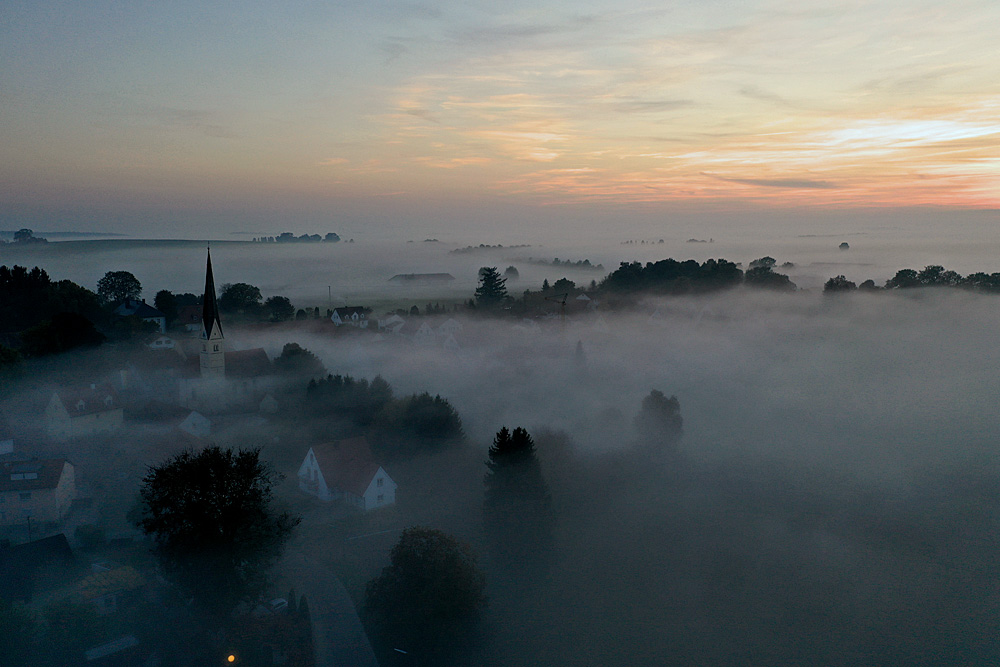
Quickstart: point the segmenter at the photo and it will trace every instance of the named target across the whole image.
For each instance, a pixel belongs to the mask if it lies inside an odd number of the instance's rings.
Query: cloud
[[[328,158],[316,163],[320,166],[334,166],[343,164],[347,164],[349,161],[348,159],[340,157],[333,158]]]
[[[804,189],[833,189],[841,186],[827,181],[821,181],[805,179],[786,179],[742,178],[723,177],[719,175],[703,172],[703,174],[722,181],[766,187]]]

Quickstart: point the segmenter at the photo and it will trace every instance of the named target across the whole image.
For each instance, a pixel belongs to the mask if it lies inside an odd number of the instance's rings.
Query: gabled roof
[[[77,587],[77,592],[83,600],[91,600],[107,595],[134,590],[147,584],[145,578],[134,568],[130,566],[124,566],[110,570],[93,574],[82,580]]]
[[[143,301],[127,298],[119,306],[115,308],[115,313],[122,316],[129,316],[133,315],[144,319],[149,318],[165,318],[165,314],[153,307],[148,305]]]
[[[109,382],[99,385],[92,385],[88,388],[65,388],[57,391],[56,395],[71,417],[75,417],[102,412],[107,412],[120,407],[117,392]]]
[[[351,316],[356,313],[361,317],[365,317],[365,311],[364,307],[342,307],[338,308],[334,308],[334,312],[342,318]]]
[[[446,282],[456,280],[451,274],[445,273],[425,273],[421,274],[398,274],[389,279],[390,282]]]
[[[202,322],[203,312],[203,306],[197,305],[187,305],[179,309],[177,318],[177,322],[184,325],[195,324]]]
[[[61,459],[53,459],[0,462],[0,492],[42,490],[55,488],[58,484],[67,461]]]
[[[358,496],[363,495],[381,466],[374,462],[367,439],[364,436],[315,446],[312,449],[318,465],[328,486]]]

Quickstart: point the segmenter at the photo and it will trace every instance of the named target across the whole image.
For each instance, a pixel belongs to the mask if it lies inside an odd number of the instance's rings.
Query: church
[[[273,379],[271,362],[262,348],[228,352],[219,313],[210,252],[207,259],[206,281],[202,307],[202,323],[201,346],[197,361],[192,356],[178,381],[178,401],[181,406],[204,413],[257,410],[261,402],[272,388]]]

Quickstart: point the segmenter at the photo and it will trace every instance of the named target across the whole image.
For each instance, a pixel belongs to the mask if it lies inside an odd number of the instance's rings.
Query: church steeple
[[[225,359],[224,340],[218,308],[210,252],[207,260],[206,283],[203,299],[203,344],[200,356],[200,374],[203,379],[221,380],[225,378]]]
[[[210,338],[213,331],[213,326],[218,326],[218,331],[220,336],[222,335],[221,320],[220,322],[210,251],[209,249],[207,260],[206,282],[203,300],[203,326],[206,339]]]

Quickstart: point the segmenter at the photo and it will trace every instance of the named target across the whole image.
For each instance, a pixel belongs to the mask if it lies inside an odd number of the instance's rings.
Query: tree
[[[42,356],[60,353],[82,347],[95,347],[107,340],[86,317],[75,313],[57,313],[50,319],[22,332],[22,351],[29,356]]]
[[[552,284],[551,289],[558,293],[568,293],[573,292],[576,288],[575,282],[564,277],[557,280]]]
[[[846,279],[845,275],[839,275],[828,280],[824,285],[824,293],[835,293],[855,290],[857,287],[855,283]]]
[[[39,633],[39,629],[34,614],[20,603],[12,603],[0,596],[0,667],[18,667],[31,664],[36,656],[35,642]]]
[[[683,430],[683,423],[678,399],[674,396],[667,398],[662,391],[654,389],[643,399],[640,410],[633,423],[640,438],[643,442],[660,446],[673,447],[682,434]]]
[[[272,507],[272,488],[282,477],[259,459],[260,449],[232,451],[212,445],[197,453],[185,451],[150,469],[143,481],[140,491],[143,507],[138,527],[153,539],[163,570],[208,612],[220,615],[227,614],[240,601],[253,599],[263,591],[267,570],[277,559],[284,543],[300,519]]]
[[[156,293],[154,300],[154,305],[156,309],[160,311],[165,315],[168,326],[177,319],[179,310],[178,299],[174,294],[167,290],[161,290]]]
[[[218,305],[221,311],[232,313],[237,313],[255,316],[261,307],[263,298],[259,289],[255,286],[246,283],[222,284]]]
[[[772,268],[776,265],[776,260],[770,256],[766,256],[761,258],[754,260],[749,263],[748,268],[751,269],[759,267],[763,267]]]
[[[912,269],[903,269],[898,271],[894,277],[888,280],[885,285],[885,289],[900,289],[918,287],[921,285],[917,272]]]
[[[551,511],[551,498],[538,461],[533,440],[524,428],[518,427],[511,433],[505,426],[496,433],[486,464],[489,470],[485,477],[484,524],[491,538],[492,551],[508,563],[523,563],[546,553],[551,545],[552,516]]]
[[[459,638],[475,628],[487,603],[485,595],[485,575],[478,569],[476,556],[471,549],[443,532],[425,527],[412,527],[403,531],[399,541],[391,550],[389,566],[366,585],[364,611],[369,625],[386,648],[398,648],[423,657],[439,656]]]
[[[295,315],[295,308],[287,297],[281,296],[271,296],[264,303],[264,309],[272,322],[281,322],[291,320]]]
[[[127,299],[139,299],[142,291],[141,283],[134,275],[127,271],[114,271],[106,273],[97,283],[97,294],[104,304],[117,304]]]
[[[787,275],[774,272],[769,266],[758,266],[753,268],[748,269],[745,274],[745,284],[756,287],[779,290],[793,291],[797,288]]]
[[[505,285],[506,279],[502,277],[496,267],[483,267],[480,271],[480,283],[475,292],[476,303],[477,307],[483,308],[488,310],[497,308],[503,304],[507,298],[507,291]]]
[[[504,276],[505,280],[512,281],[516,282],[519,278],[519,271],[515,266],[511,265],[506,268],[504,272]]]
[[[32,230],[28,228],[22,228],[15,232],[13,238],[14,242],[30,242],[34,238],[34,234]]]
[[[297,343],[292,342],[285,344],[280,355],[274,360],[275,369],[280,373],[287,375],[317,376],[322,377],[326,374],[326,370],[321,361],[310,351],[302,347]]]

